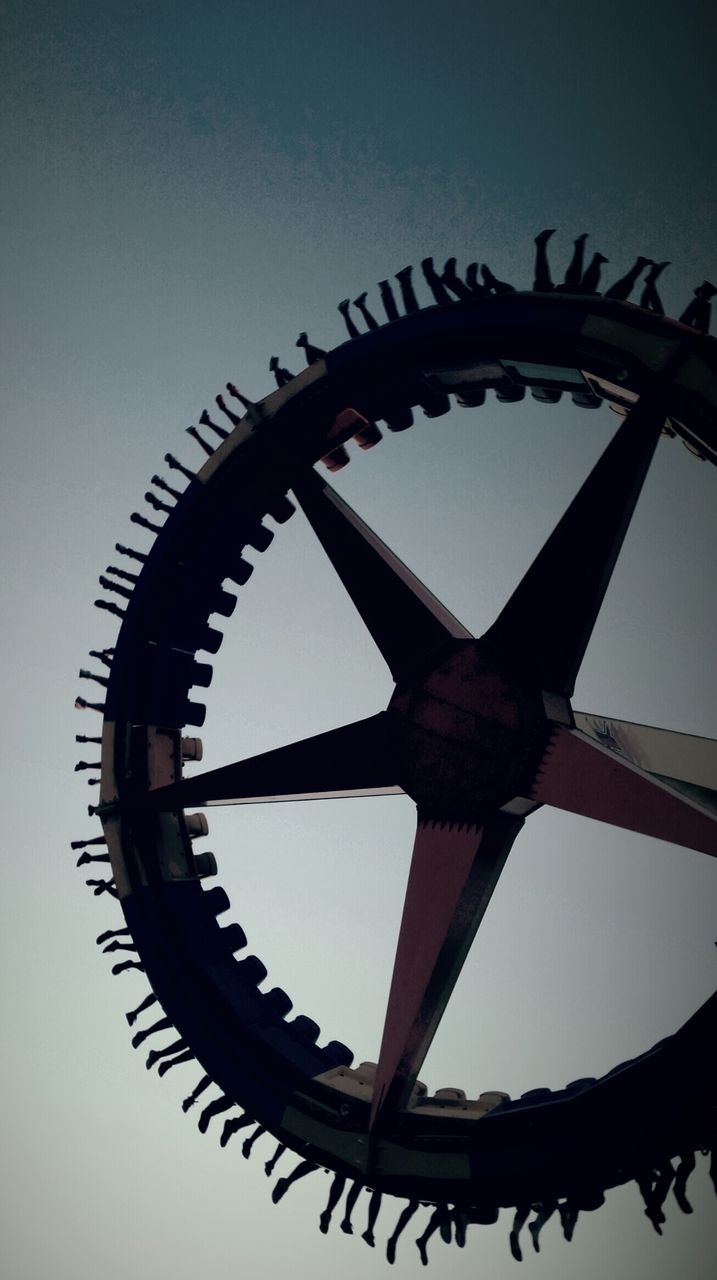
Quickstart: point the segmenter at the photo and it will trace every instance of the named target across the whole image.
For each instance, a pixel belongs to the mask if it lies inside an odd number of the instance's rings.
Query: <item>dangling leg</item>
[[[291,1174],[286,1178],[282,1178],[277,1181],[272,1192],[272,1201],[277,1204],[283,1197],[291,1186],[300,1179],[317,1170],[319,1165],[305,1160],[295,1167]]]
[[[517,1207],[510,1232],[509,1241],[511,1253],[515,1260],[519,1261],[523,1260],[519,1239],[520,1233],[531,1211],[530,1206]]]
[[[555,233],[555,229],[547,229],[538,234],[535,238],[536,251],[535,262],[535,271],[533,285],[533,290],[541,293],[552,291],[554,287],[552,281],[547,253],[547,243],[551,236]]]
[[[278,1143],[271,1159],[265,1163],[265,1172],[267,1176],[271,1176],[280,1158],[288,1148],[282,1143]]]
[[[182,1108],[185,1113],[194,1105],[197,1099],[210,1085],[212,1082],[210,1075],[204,1075],[195,1088],[182,1103]]]
[[[416,1239],[416,1244],[418,1248],[422,1264],[424,1266],[428,1265],[427,1244],[432,1235],[440,1228],[443,1211],[442,1207],[436,1207],[433,1212],[424,1231],[421,1236]]]
[[[420,1201],[412,1200],[407,1203],[400,1215],[395,1228],[387,1243],[387,1259],[390,1264],[395,1263],[397,1241],[408,1222],[418,1209]]]
[[[374,1229],[381,1205],[382,1195],[381,1191],[373,1190],[369,1204],[368,1213],[367,1228],[362,1234],[362,1239],[371,1247],[375,1247]]]
[[[258,1124],[254,1132],[250,1137],[246,1139],[242,1145],[242,1154],[245,1159],[249,1160],[254,1143],[266,1132],[266,1128],[260,1124]]]
[[[354,1181],[348,1191],[345,1210],[343,1219],[340,1225],[342,1231],[347,1234],[353,1234],[353,1229],[351,1221],[351,1217],[355,1206],[363,1186],[360,1181]]]
[[[334,1210],[345,1188],[345,1176],[338,1173],[334,1177],[330,1187],[328,1199],[325,1210],[321,1213],[319,1221],[320,1230],[323,1234],[327,1234],[329,1229],[331,1218]]]

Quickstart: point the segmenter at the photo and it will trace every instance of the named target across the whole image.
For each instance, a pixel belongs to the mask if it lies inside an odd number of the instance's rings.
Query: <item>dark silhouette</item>
[[[412,283],[411,278],[413,267],[409,265],[397,273],[396,276],[401,292],[402,300],[405,312],[409,314],[417,312],[420,308]]]
[[[195,1104],[199,1096],[211,1085],[212,1081],[210,1076],[205,1074],[200,1080],[191,1093],[182,1101],[182,1108],[185,1113]]]
[[[75,739],[76,743],[89,744],[101,744],[102,740],[101,737],[96,737],[76,734]],[[74,849],[90,844],[106,843],[105,837],[97,837],[92,839],[78,842],[71,842],[71,848]],[[90,651],[90,656],[97,656],[94,651]]]
[[[148,559],[146,555],[126,546],[122,544],[116,543],[115,548],[118,552],[136,561],[144,563]]]
[[[76,865],[78,868],[85,865],[97,862],[108,863],[110,862],[110,858],[109,854],[100,854],[92,855],[84,851],[77,860]]]
[[[106,567],[105,572],[114,574],[118,578],[134,583],[139,580],[139,575],[137,575],[115,566],[110,565]],[[99,658],[104,662],[106,666],[111,667],[111,662],[101,657],[100,653],[96,651],[90,651],[90,656],[94,656]]]
[[[124,610],[120,609],[118,605],[111,601],[105,601],[97,598],[94,602],[94,606],[100,609],[111,613],[120,618],[124,618],[125,614]],[[104,710],[104,703],[100,704],[90,703],[81,698],[77,698],[75,702],[75,709],[83,709],[87,708],[99,710]]]
[[[126,928],[115,930],[107,930],[100,934],[96,939],[96,944],[101,945],[113,937],[128,936],[130,935],[130,930]]]
[[[539,1239],[541,1231],[545,1224],[557,1210],[558,1206],[556,1200],[552,1200],[535,1207],[536,1215],[534,1219],[527,1225],[531,1236],[534,1249],[536,1252],[540,1252],[540,1246]]]
[[[204,425],[216,433],[220,439],[227,439],[229,432],[225,428],[215,423],[211,418],[207,410],[205,408],[200,415],[199,420],[200,424]]]
[[[151,522],[139,513],[133,512],[130,516],[130,521],[156,534],[161,533],[161,527]]]
[[[338,304],[338,308],[344,320],[350,338],[359,338],[360,332],[349,313],[350,301],[348,298]]]
[[[375,1190],[371,1193],[371,1198],[369,1202],[367,1226],[361,1237],[372,1249],[375,1245],[374,1229],[380,1209],[382,1200],[382,1192]]]
[[[342,1231],[346,1234],[353,1235],[353,1228],[351,1220],[352,1214],[357,1201],[363,1186],[360,1181],[353,1181],[348,1191],[343,1219],[340,1225]]]
[[[672,1165],[669,1161],[658,1169],[653,1169],[649,1173],[637,1179],[638,1184],[645,1206],[645,1214],[649,1219],[658,1235],[662,1235],[662,1226],[665,1221],[665,1215],[663,1211],[663,1205],[676,1173]]]
[[[514,287],[508,283],[500,280],[495,277],[489,267],[484,263],[481,268],[481,274],[486,286],[490,292],[498,295],[515,292]]]
[[[284,1143],[278,1142],[273,1155],[270,1160],[266,1162],[264,1167],[266,1176],[271,1176],[278,1162],[287,1149],[288,1149]]]
[[[149,1027],[135,1034],[132,1038],[132,1047],[137,1048],[151,1035],[159,1031],[170,1029],[173,1025],[169,1017],[164,1016]]]
[[[387,279],[379,282],[379,287],[381,298],[388,321],[392,322],[399,319],[399,312],[391,286]]]
[[[443,272],[440,278],[444,286],[454,293],[457,299],[461,301],[471,301],[473,294],[471,289],[467,283],[458,275],[456,265],[458,260],[454,257],[450,257],[445,263]]]
[[[296,342],[297,347],[303,348],[308,367],[309,366],[321,360],[328,353],[324,350],[312,345],[309,341],[306,332],[302,332]]]
[[[599,291],[598,287],[600,278],[602,264],[607,263],[608,259],[603,255],[595,252],[580,282],[579,288],[579,292],[585,294],[597,294]]]
[[[354,299],[353,305],[358,309],[366,323],[368,330],[374,330],[379,327],[378,323],[367,307],[365,301],[368,293],[364,292]]]
[[[199,1130],[203,1133],[205,1133],[212,1118],[236,1105],[233,1099],[221,1094],[219,1097],[208,1104],[201,1112],[198,1123]]]
[[[125,1015],[128,1023],[131,1027],[136,1021],[137,1017],[147,1009],[157,1002],[157,997],[154,993],[150,993],[136,1008]]]
[[[572,1240],[575,1228],[579,1215],[579,1208],[572,1202],[567,1200],[558,1203],[558,1211],[565,1240],[569,1242]]]
[[[509,1237],[510,1251],[515,1260],[522,1261],[523,1257],[519,1240],[520,1233],[531,1211],[531,1205],[526,1205],[522,1206],[518,1206],[515,1213]]]
[[[233,1135],[243,1128],[256,1123],[253,1117],[245,1113],[241,1115],[232,1117],[226,1120],[224,1124],[220,1140],[220,1146],[225,1147]]]
[[[258,1123],[253,1134],[242,1143],[242,1154],[245,1159],[249,1159],[254,1145],[258,1138],[267,1132],[266,1127]]]
[[[176,499],[178,499],[182,496],[180,491],[177,490],[170,486],[164,478],[156,474],[151,477],[153,485],[168,493]]]
[[[688,1151],[682,1155],[676,1170],[673,1191],[676,1200],[680,1208],[685,1214],[690,1214],[694,1211],[686,1195],[687,1182],[696,1165],[696,1159],[694,1151]]]
[[[386,1254],[389,1264],[393,1265],[395,1261],[397,1241],[409,1221],[413,1216],[417,1210],[420,1202],[416,1200],[410,1200],[403,1209],[399,1217],[395,1228],[388,1240]]]
[[[333,1212],[344,1191],[346,1180],[344,1175],[336,1173],[332,1181],[326,1206],[319,1219],[319,1228],[323,1235],[328,1233]]]
[[[182,464],[170,453],[166,453],[164,456],[164,460],[171,469],[180,471],[190,482],[194,479],[194,474]]]
[[[563,283],[556,287],[556,291],[570,293],[578,292],[584,269],[585,243],[588,237],[586,232],[576,238],[572,257],[565,274]]]
[[[126,599],[131,599],[132,593],[131,589],[125,587],[107,578],[101,574],[98,579],[101,586],[105,589],[112,591]],[[80,672],[80,676],[84,678],[92,679],[106,687],[108,682],[106,677],[93,675],[92,673],[83,669]]]
[[[162,1077],[172,1068],[183,1063],[196,1060],[195,1056],[191,1050],[188,1049],[160,1065],[158,1069],[159,1076]]]
[[[705,334],[709,333],[711,317],[711,310],[710,299],[717,294],[717,287],[707,281],[694,290],[694,299],[679,318],[681,322],[692,327]]]
[[[444,1205],[438,1205],[434,1210],[422,1235],[416,1239],[416,1244],[419,1250],[421,1261],[424,1266],[428,1265],[427,1245],[429,1240],[436,1230],[440,1229],[442,1237],[446,1242],[450,1242],[450,1231],[451,1225],[448,1207]]]
[[[421,266],[425,280],[434,298],[437,305],[448,305],[452,304],[454,300],[450,295],[444,284],[441,276],[436,272],[433,262],[433,258],[430,256],[422,259]]]
[[[466,270],[466,275],[465,279],[466,285],[470,292],[471,296],[489,296],[490,290],[478,282],[479,263],[477,261],[470,263]]]
[[[640,299],[640,306],[660,315],[664,315],[664,309],[656,287],[656,282],[659,276],[671,263],[668,262],[653,264],[645,277],[644,285]]]
[[[154,495],[151,491],[147,491],[144,496],[149,505],[153,507],[156,511],[161,511],[167,514],[171,514],[173,508]]]
[[[196,427],[191,426],[185,429],[189,435],[193,437],[207,455],[208,456],[213,456],[214,448],[207,442],[203,438],[198,431]]]
[[[72,850],[82,849],[89,846],[106,845],[106,838],[102,836],[84,840],[76,841],[72,841],[70,845]],[[101,742],[101,739],[84,738],[88,742]]]
[[[99,768],[101,767],[101,762],[87,762],[82,760],[77,762],[74,768],[75,772]]]
[[[535,238],[536,251],[533,290],[542,293],[551,292],[554,287],[551,276],[547,252],[547,242],[555,234],[555,229],[547,229],[540,232]]]
[[[186,1041],[180,1038],[164,1048],[151,1050],[148,1055],[145,1064],[147,1070],[150,1070],[160,1059],[182,1051],[186,1048]]]
[[[288,1177],[277,1180],[272,1192],[272,1200],[275,1204],[279,1202],[294,1183],[311,1173],[317,1171],[318,1165],[308,1160],[304,1160],[294,1168],[292,1172]]]
[[[233,426],[237,426],[241,420],[240,416],[233,412],[226,404],[223,395],[219,394],[215,397],[215,401],[218,407],[226,416]],[[229,391],[231,384],[227,384],[227,388]]]
[[[145,971],[143,964],[139,961],[127,960],[112,966],[111,973],[115,976],[132,969],[135,969],[140,972],[144,973]]]
[[[134,942],[123,943],[116,940],[111,942],[103,948],[103,954],[106,954],[119,951],[124,951],[137,952],[137,948]],[[109,861],[109,857],[108,854],[106,860]],[[89,855],[84,856],[89,857]]]
[[[92,879],[85,882],[88,887],[93,887],[94,896],[99,896],[103,893],[107,893],[116,899],[119,897],[113,880]]]
[[[244,408],[248,410],[253,407],[253,402],[243,395],[234,383],[228,381],[226,388],[232,396],[240,402]]]
[[[293,379],[294,375],[286,368],[280,366],[278,357],[272,356],[269,363],[269,370],[273,373],[277,387],[281,388]]]
[[[618,300],[627,300],[644,268],[655,265],[653,260],[639,255],[630,270],[604,293],[603,297]]]

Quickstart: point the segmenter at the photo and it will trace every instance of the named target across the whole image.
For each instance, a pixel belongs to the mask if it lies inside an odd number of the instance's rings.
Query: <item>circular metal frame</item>
[[[581,371],[592,393],[611,400],[624,412],[637,400],[658,398],[668,428],[705,457],[717,457],[717,358],[714,341],[676,323],[623,303],[596,298],[515,293],[419,311],[337,347],[247,412],[187,486],[154,540],[128,596],[105,693],[99,813],[108,845],[116,890],[141,963],[170,1025],[222,1091],[304,1158],[384,1192],[428,1203],[461,1205],[478,1220],[491,1221],[500,1206],[545,1204],[561,1196],[590,1207],[606,1189],[656,1168],[680,1152],[710,1145],[716,1066],[714,997],[678,1033],[598,1080],[580,1081],[559,1091],[535,1090],[514,1101],[495,1098],[483,1106],[413,1095],[373,1137],[370,1128],[372,1080],[350,1066],[352,1055],[339,1041],[319,1046],[319,1030],[309,1018],[289,1018],[291,1002],[281,989],[259,990],[267,971],[255,957],[242,958],[243,931],[218,921],[230,905],[222,888],[204,888],[183,807],[156,811],[147,795],[182,778],[185,726],[201,724],[204,710],[188,698],[191,688],[208,683],[212,672],[195,658],[197,650],[217,652],[222,636],[207,623],[211,613],[231,613],[232,599],[221,587],[228,577],[241,584],[251,570],[241,556],[241,546],[263,548],[272,536],[261,521],[288,516],[286,495],[317,461],[341,448],[353,431],[335,426],[349,405],[371,422],[403,427],[408,407],[420,404],[432,415],[445,411],[450,393],[479,400],[487,387],[519,400],[528,386],[546,400],[569,388],[564,371]]]

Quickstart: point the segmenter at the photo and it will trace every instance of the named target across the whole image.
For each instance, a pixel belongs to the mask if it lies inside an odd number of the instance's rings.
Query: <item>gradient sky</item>
[[[122,923],[117,909],[85,888],[68,841],[96,834],[72,735],[97,731],[94,717],[71,711],[88,649],[113,643],[114,629],[91,605],[116,540],[145,546],[129,520],[168,448],[196,467],[200,452],[183,431],[230,377],[255,398],[271,390],[270,355],[299,371],[298,332],[329,348],[345,338],[335,304],[428,254],[488,261],[497,275],[530,286],[533,235],[545,225],[560,228],[550,247],[557,276],[582,230],[610,260],[606,280],[620,276],[639,252],[673,262],[662,289],[668,312],[677,316],[703,278],[717,280],[714,18],[702,2],[445,1],[221,3],[8,0],[3,41],[4,434],[2,466],[4,779],[2,1236],[11,1280],[223,1279],[228,1275],[362,1278],[389,1275],[382,1248],[400,1207],[385,1201],[373,1257],[360,1239],[317,1232],[329,1180],[317,1173],[273,1208],[262,1166],[272,1149],[264,1138],[249,1165],[180,1111],[200,1072],[184,1065],[160,1083],[131,1048],[123,1014],[147,993],[140,974],[112,978],[93,937]],[[603,1072],[680,1026],[716,986],[715,867],[701,855],[541,810],[519,839],[422,1075],[430,1087],[521,1090]],[[476,634],[490,623],[616,428],[615,416],[525,402],[427,420],[352,461],[335,486]],[[411,843],[412,805],[404,798],[248,808],[210,815],[210,840],[235,912],[275,983],[360,1058],[375,1059]],[[671,440],[661,443],[579,679],[575,707],[717,737],[713,551],[717,524],[714,470]],[[207,698],[206,764],[218,764],[381,709],[390,687],[381,661],[297,514],[243,590]],[[635,1186],[609,1192],[605,1209],[581,1217],[571,1246],[551,1222],[523,1271],[538,1280],[711,1278],[717,1254],[715,1202],[702,1162],[690,1186],[691,1219],[671,1204],[663,1241],[653,1233]],[[512,1278],[518,1268],[508,1251],[509,1212],[494,1229],[474,1229],[463,1252],[432,1241],[434,1275]],[[394,1275],[416,1276],[415,1231],[402,1237]]]

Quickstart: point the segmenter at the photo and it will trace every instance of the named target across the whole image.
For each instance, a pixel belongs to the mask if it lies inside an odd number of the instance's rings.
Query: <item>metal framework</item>
[[[660,433],[677,434],[698,456],[717,461],[717,350],[713,338],[620,299],[566,292],[521,293],[495,283],[471,290],[446,268],[440,294],[423,266],[437,304],[419,311],[406,271],[398,274],[407,315],[400,315],[387,281],[380,286],[388,322],[378,327],[361,297],[358,308],[371,327],[361,336],[342,303],[353,338],[326,354],[300,338],[310,364],[295,378],[272,361],[279,388],[255,405],[227,384],[246,410],[239,417],[217,397],[232,430],[200,418],[220,439],[215,449],[193,428],[208,457],[196,475],[167,455],[168,465],[188,482],[181,491],[153,476],[164,497],[146,495],[165,523],[131,517],[156,535],[146,553],[119,546],[137,573],[111,568],[101,584],[122,600],[96,602],[122,618],[114,649],[95,651],[107,674],[82,673],[106,687],[104,703],[86,703],[103,713],[99,815],[103,836],[75,843],[81,865],[107,860],[113,879],[87,882],[119,899],[127,927],[100,935],[106,949],[137,952],[113,970],[142,969],[152,989],[130,1022],[157,1000],[163,1015],[133,1040],[174,1027],[177,1039],[149,1057],[161,1070],[195,1059],[205,1074],[185,1107],[213,1080],[222,1096],[203,1111],[202,1123],[227,1110],[222,1142],[253,1121],[303,1161],[273,1188],[277,1200],[297,1178],[320,1166],[335,1172],[321,1230],[349,1185],[344,1231],[360,1188],[373,1190],[366,1237],[370,1243],[382,1193],[407,1198],[387,1255],[419,1202],[436,1206],[420,1250],[434,1229],[462,1244],[467,1222],[495,1222],[500,1207],[516,1207],[510,1248],[520,1258],[519,1230],[533,1210],[532,1241],[555,1210],[569,1239],[579,1210],[599,1206],[607,1188],[636,1178],[657,1230],[670,1184],[681,1207],[695,1151],[714,1149],[717,996],[672,1036],[599,1079],[574,1080],[561,1090],[534,1089],[517,1099],[494,1093],[472,1098],[455,1088],[428,1095],[419,1078],[422,1063],[509,852],[531,812],[546,803],[715,855],[717,851],[717,743],[582,714],[571,707],[574,682]],[[345,465],[350,439],[367,448],[379,441],[378,419],[395,431],[410,426],[416,405],[432,418],[447,412],[451,398],[479,407],[489,391],[510,402],[528,392],[552,403],[565,393],[585,408],[609,401],[624,418],[614,438],[492,626],[476,640],[318,475],[313,464]],[[188,808],[302,797],[377,794],[403,790],[417,803],[416,836],[378,1064],[359,1063],[341,1042],[321,1043],[317,1023],[291,1014],[291,998],[280,988],[262,989],[266,971],[237,924],[219,924],[230,905],[224,890],[202,883],[217,870],[212,854],[195,854],[192,841],[207,831],[206,819]],[[223,636],[207,622],[210,614],[231,615],[236,598],[222,583],[244,584],[251,572],[242,547],[264,550],[273,537],[264,517],[283,523],[294,511],[289,490],[300,504],[396,681],[387,709],[373,717],[208,773],[197,770],[202,745],[183,731],[203,723],[204,709],[188,693],[209,684],[213,670],[196,652],[217,653]]]

